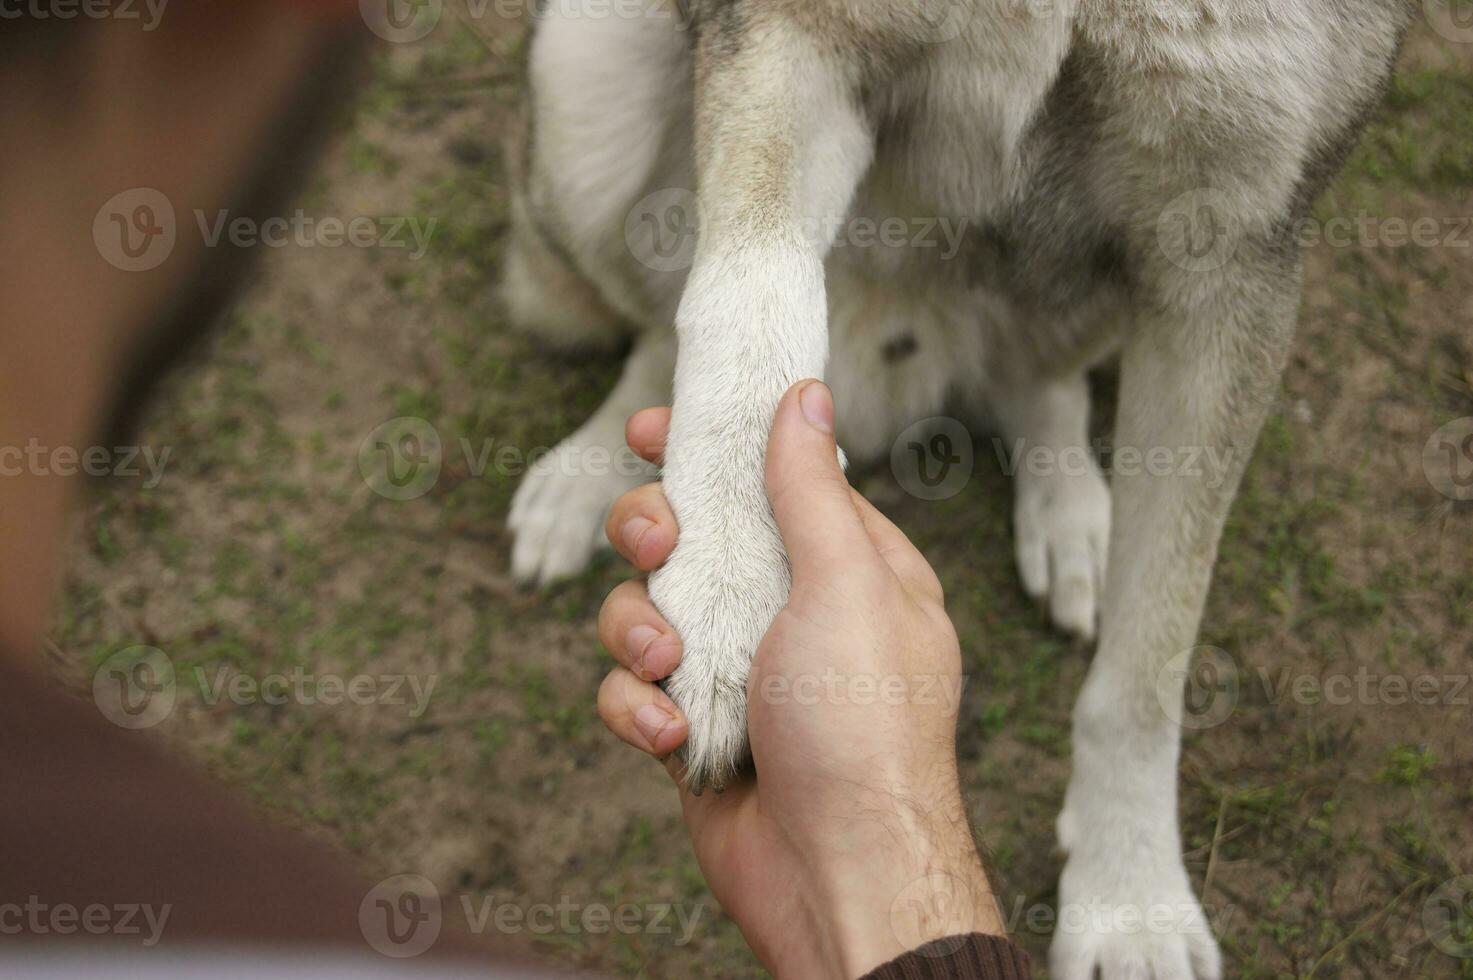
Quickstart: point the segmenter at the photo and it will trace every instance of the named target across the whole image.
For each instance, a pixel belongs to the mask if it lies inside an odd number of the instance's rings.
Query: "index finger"
[[[903,584],[940,602],[944,601],[944,593],[938,577],[924,557],[902,531],[856,490],[851,490],[854,504],[866,532],[879,555]]]

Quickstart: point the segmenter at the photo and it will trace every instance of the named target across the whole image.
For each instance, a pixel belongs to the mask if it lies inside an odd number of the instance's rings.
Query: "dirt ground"
[[[49,638],[58,673],[80,683],[116,652],[145,644],[167,652],[178,680],[175,710],[152,729],[277,815],[348,851],[373,879],[406,872],[428,877],[448,904],[630,908],[637,928],[602,930],[562,915],[556,927],[491,925],[561,961],[624,977],[757,977],[763,973],[701,883],[664,771],[604,733],[593,697],[607,666],[592,621],[600,598],[628,572],[606,561],[572,583],[535,594],[512,585],[505,517],[519,467],[480,464],[460,444],[526,452],[555,444],[591,411],[613,380],[614,362],[551,357],[509,332],[491,290],[507,216],[499,133],[515,94],[520,24],[450,5],[426,39],[376,47],[374,75],[299,207],[310,217],[399,216],[434,224],[426,250],[301,245],[272,250],[205,361],[176,379],[147,422],[143,444],[172,450],[162,481],[107,480],[77,526],[63,608]],[[1317,218],[1371,216],[1382,230],[1369,240],[1310,247],[1300,338],[1227,530],[1200,641],[1212,646],[1231,712],[1185,737],[1181,809],[1187,861],[1236,977],[1473,977],[1473,916],[1465,904],[1449,932],[1437,916],[1473,866],[1473,688],[1473,505],[1438,494],[1423,469],[1423,447],[1442,424],[1473,414],[1473,45],[1446,39],[1419,23],[1390,96],[1355,157],[1315,210]],[[1009,488],[987,439],[979,436],[976,471],[964,493],[933,503],[905,494],[886,469],[855,477],[936,564],[963,642],[969,678],[960,720],[963,781],[1004,912],[1042,973],[1059,869],[1052,829],[1067,778],[1069,711],[1091,651],[1062,639],[1021,591],[1011,562]],[[422,418],[442,439],[443,469],[425,494],[400,501],[375,491],[360,473],[360,449],[384,421]],[[300,694],[279,705],[219,694],[222,679],[385,677],[377,703],[333,705]],[[1396,244],[1387,217],[1438,219],[1436,244]]]

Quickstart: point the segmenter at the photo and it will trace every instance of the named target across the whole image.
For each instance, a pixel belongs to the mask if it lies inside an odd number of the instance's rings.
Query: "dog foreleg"
[[[684,640],[683,661],[667,688],[689,717],[690,733],[685,749],[689,785],[722,787],[745,755],[746,675],[757,644],[786,599],[790,573],[763,487],[763,457],[772,415],[783,391],[800,378],[822,376],[828,351],[823,259],[872,154],[872,137],[857,103],[857,78],[842,56],[785,15],[751,4],[744,18],[723,18],[704,28],[697,55],[696,144],[700,230],[694,260],[676,317],[679,348],[664,482],[682,534],[671,560],[650,579],[651,596]]]
[[[1215,980],[1221,976],[1220,956],[1183,866],[1177,808],[1177,775],[1181,728],[1195,719],[1184,714],[1184,660],[1193,646],[1225,517],[1276,386],[1293,326],[1298,294],[1297,268],[1263,250],[1261,271],[1236,265],[1218,272],[1180,273],[1160,291],[1163,303],[1145,312],[1123,353],[1119,414],[1115,439],[1112,524],[1100,644],[1072,718],[1073,770],[1058,828],[1060,843],[1069,854],[1059,889],[1060,916],[1051,951],[1051,975],[1067,980],[1134,974]],[[1230,471],[1210,476],[1171,465],[1190,446],[1216,450]]]

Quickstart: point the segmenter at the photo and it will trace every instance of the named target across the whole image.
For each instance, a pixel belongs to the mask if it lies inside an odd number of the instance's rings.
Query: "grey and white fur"
[[[1121,386],[1113,442],[1117,447],[1198,447],[1232,463],[1218,480],[1155,473],[1020,467],[1016,476],[1013,543],[1023,583],[1062,628],[1099,643],[1072,719],[1073,771],[1056,829],[1066,857],[1058,903],[1171,910],[1170,929],[1059,929],[1050,952],[1053,977],[1220,977],[1220,956],[1183,866],[1177,812],[1180,681],[1161,682],[1169,662],[1194,644],[1222,525],[1292,342],[1302,267],[1291,229],[1339,166],[1384,87],[1411,11],[1407,0],[699,0],[681,7],[560,0],[540,13],[528,54],[526,115],[514,144],[514,221],[502,293],[516,322],[562,343],[633,342],[611,397],[557,452],[618,448],[629,412],[674,398],[664,486],[681,528],[679,548],[650,582],[653,599],[684,640],[684,660],[667,688],[690,718],[687,777],[693,786],[723,785],[745,758],[745,677],[756,644],[785,599],[790,573],[762,486],[765,439],[779,395],[801,377],[826,377],[838,400],[841,444],[857,459],[880,457],[909,422],[947,410],[990,420],[1007,444],[1077,452],[1087,445],[1089,367],[1118,357]],[[515,574],[547,582],[587,564],[611,500],[652,476],[550,465],[525,480],[512,507]],[[671,268],[629,232],[640,208],[687,188],[698,199],[699,231],[689,268]],[[841,241],[856,218],[936,218],[964,231],[955,251]]]

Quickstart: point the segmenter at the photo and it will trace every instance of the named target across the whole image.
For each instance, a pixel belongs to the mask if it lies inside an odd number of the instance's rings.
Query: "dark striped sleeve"
[[[881,966],[860,980],[1029,980],[1031,972],[1027,956],[1011,942],[1003,937],[973,933],[933,941]]]

